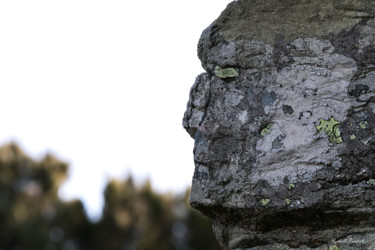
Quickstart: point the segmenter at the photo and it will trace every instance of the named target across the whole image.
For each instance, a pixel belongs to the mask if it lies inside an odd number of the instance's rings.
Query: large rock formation
[[[195,168],[190,204],[214,220],[214,232],[224,249],[375,249],[375,18],[375,0],[238,0],[230,4],[217,20],[203,32],[198,47],[198,55],[206,72],[198,76],[191,90],[190,97],[182,125],[195,140],[194,156]]]

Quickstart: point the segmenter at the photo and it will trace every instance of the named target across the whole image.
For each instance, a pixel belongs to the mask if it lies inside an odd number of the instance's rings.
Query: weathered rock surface
[[[198,76],[191,90],[190,97],[182,125],[195,140],[194,154],[195,168],[190,204],[214,220],[214,232],[224,249],[375,249],[375,23],[375,0],[239,0],[231,3],[218,19],[203,32],[198,47],[198,55],[206,72]]]

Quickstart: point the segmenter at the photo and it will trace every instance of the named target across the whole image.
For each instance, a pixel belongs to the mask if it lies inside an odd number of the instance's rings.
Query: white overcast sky
[[[90,216],[94,218],[100,214],[103,203],[102,190],[107,181],[112,178],[125,178],[130,172],[139,183],[149,177],[156,190],[162,192],[180,192],[190,185],[194,169],[192,151],[194,142],[182,127],[182,119],[188,99],[189,90],[198,74],[203,72],[196,54],[196,48],[201,32],[216,18],[231,0],[146,0],[142,1],[110,0],[1,0],[0,5],[0,145],[15,141],[31,156],[39,158],[49,152],[70,164],[69,178],[60,191],[60,196],[65,199],[78,198],[83,200]]]

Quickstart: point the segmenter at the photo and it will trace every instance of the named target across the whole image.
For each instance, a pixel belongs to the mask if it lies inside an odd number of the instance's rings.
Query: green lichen
[[[359,123],[360,128],[362,129],[366,129],[367,127],[367,123],[368,125],[367,121],[363,121]]]
[[[336,144],[342,143],[343,141],[339,127],[340,122],[335,120],[332,116],[329,120],[319,119],[319,125],[316,126],[318,132],[325,132],[328,136],[330,141]]]
[[[238,72],[233,68],[221,68],[220,66],[216,66],[214,70],[214,74],[219,77],[222,78],[231,78],[236,77],[238,76]]]
[[[335,245],[331,245],[333,246],[330,246],[329,250],[339,250],[339,248]]]
[[[350,134],[350,138],[348,139],[352,140],[356,139],[356,138],[355,134]]]
[[[371,185],[375,186],[375,179],[369,179],[366,183],[370,185]]]
[[[261,205],[266,206],[270,201],[270,199],[266,199],[268,198],[264,199],[261,199],[260,201]]]
[[[295,184],[291,183],[288,185],[288,190],[293,190],[291,189],[295,188]]]
[[[269,132],[270,134],[270,130],[273,128],[274,124],[275,123],[271,123],[266,126],[268,127],[263,128],[261,131],[261,135],[264,136],[268,134]]]
[[[285,200],[285,204],[288,205],[292,204],[291,203],[291,200],[287,198]]]

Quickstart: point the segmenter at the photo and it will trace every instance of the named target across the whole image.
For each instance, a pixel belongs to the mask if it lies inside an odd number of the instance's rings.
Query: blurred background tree
[[[158,194],[153,190],[151,184],[147,182],[141,186],[136,186],[130,176],[124,181],[113,180],[108,183],[104,191],[105,203],[101,219],[95,223],[88,220],[82,201],[76,200],[67,202],[61,201],[58,197],[58,190],[63,181],[67,178],[68,165],[62,162],[51,155],[46,155],[40,162],[30,158],[15,144],[8,144],[0,148],[0,250],[139,250],[155,249],[160,250],[178,249],[179,250],[220,249],[213,235],[211,227],[211,221],[188,206],[189,189],[184,195]]]

